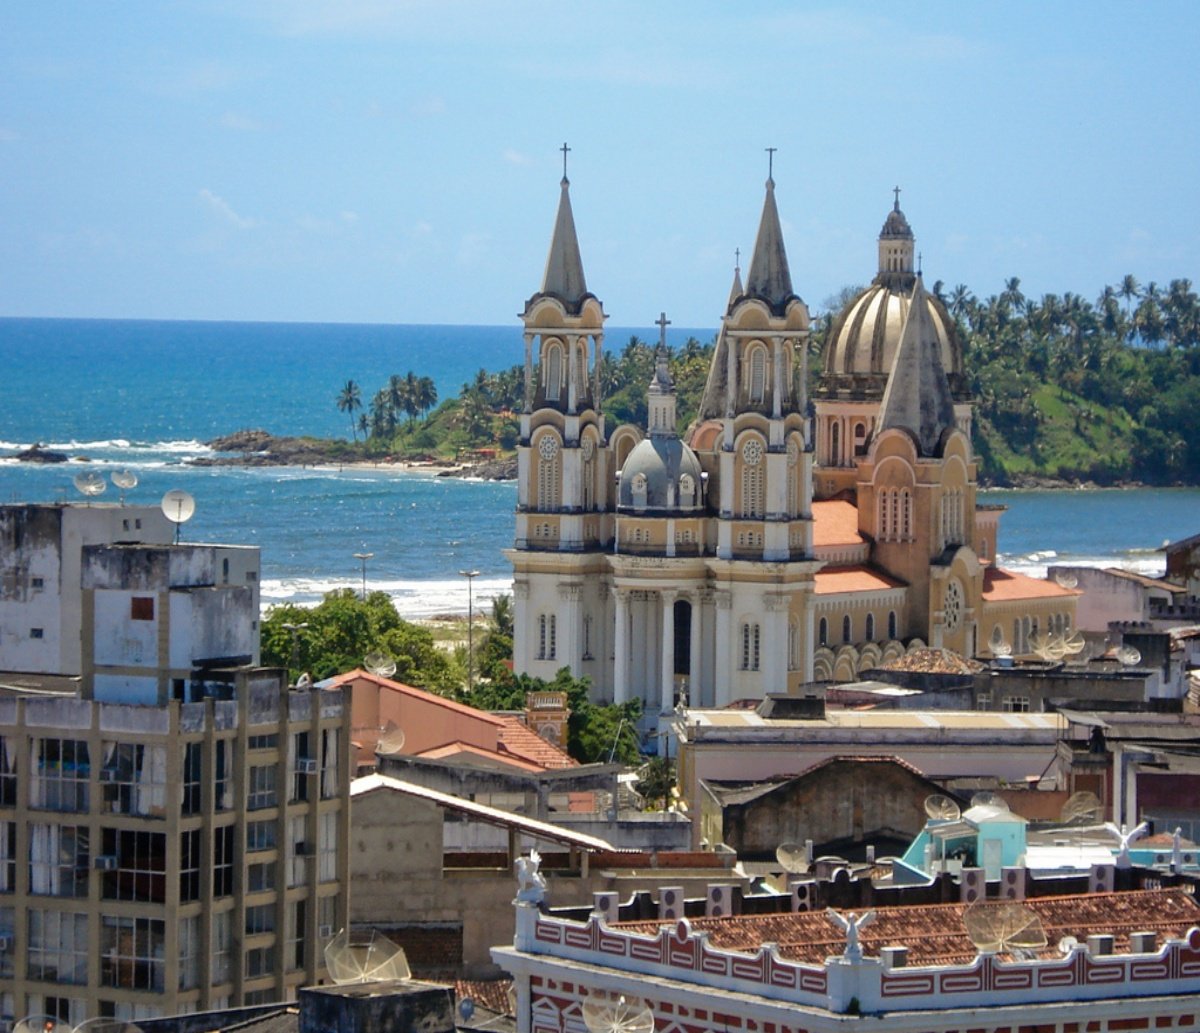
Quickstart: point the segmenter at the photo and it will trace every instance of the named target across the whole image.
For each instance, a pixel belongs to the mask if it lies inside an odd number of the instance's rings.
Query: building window
[[[326,811],[318,816],[318,881],[323,882],[336,881],[338,875],[337,868],[338,846],[338,811]]]
[[[276,822],[271,820],[248,822],[246,826],[246,851],[253,852],[275,849],[276,841]]]
[[[275,904],[272,902],[258,905],[248,906],[245,910],[245,924],[244,929],[246,937],[259,934],[275,932]]]
[[[232,978],[233,912],[225,911],[213,914],[212,929],[212,950],[210,976],[212,985],[217,986],[230,982]]]
[[[275,887],[275,863],[271,862],[251,863],[247,868],[247,886],[249,892],[272,891]]]
[[[185,748],[182,796],[182,813],[187,815],[200,813],[202,803],[203,743],[187,743]]]
[[[889,611],[888,620],[888,635],[889,639],[894,640],[898,638],[897,629],[898,631],[897,620],[897,615],[895,611]]]
[[[154,597],[131,597],[130,619],[134,621],[154,621]]]
[[[0,908],[0,978],[10,979],[14,976],[15,944],[15,912],[12,907]],[[12,1017],[10,1011],[1,1017]]]
[[[0,806],[9,807],[15,807],[17,800],[17,770],[16,759],[12,750],[12,743],[8,737],[0,735]]]
[[[307,818],[303,815],[295,815],[288,818],[286,827],[288,850],[286,855],[287,883],[289,888],[303,885],[308,879],[308,865],[312,851],[307,832]]]
[[[788,671],[800,670],[799,644],[800,642],[799,626],[793,621],[789,623],[788,632]]]
[[[276,780],[277,770],[275,765],[256,765],[249,768],[247,799],[247,810],[254,810],[270,808],[277,806]]]
[[[822,617],[819,622],[818,627],[818,644],[823,647],[828,645],[828,618]]]
[[[89,859],[89,829],[85,826],[68,826],[34,823],[29,826],[29,856],[30,892],[34,894],[64,897],[86,897],[88,893]]]
[[[167,768],[166,746],[129,743],[104,742],[103,746],[104,762],[100,773],[105,813],[122,814],[161,818],[165,817]]]
[[[758,671],[760,667],[760,642],[761,632],[759,623],[745,622],[741,626],[741,646],[740,669],[748,671]]]
[[[0,822],[0,893],[12,893],[15,888],[16,866],[16,822]],[[0,936],[4,936],[4,931],[0,928]]]
[[[200,940],[200,920],[198,916],[179,919],[178,928],[179,966],[178,973],[178,988],[184,990],[197,988],[200,984],[201,963],[203,958],[202,948]]]
[[[101,933],[102,985],[127,989],[163,992],[165,980],[165,922],[158,919],[103,916]]]
[[[233,826],[220,826],[213,830],[213,895],[218,897],[232,895],[234,880],[233,876],[234,840],[235,830]]]
[[[30,790],[30,804],[32,808],[70,812],[86,812],[89,808],[89,788],[90,766],[87,742],[67,739],[44,738],[34,740],[30,756],[32,775]]]
[[[214,801],[214,807],[217,812],[233,809],[232,746],[231,740],[223,739],[218,739],[215,746]]]
[[[308,800],[311,781],[311,776],[315,771],[305,770],[314,766],[315,761],[310,750],[310,737],[308,731],[291,734],[289,751],[288,766],[291,774],[290,785],[290,802],[303,802]]]
[[[752,404],[759,404],[764,400],[766,387],[766,349],[760,345],[751,349],[749,360],[749,398]]]
[[[274,946],[266,946],[244,950],[245,966],[244,971],[246,979],[252,979],[272,975],[274,970]]]
[[[273,750],[278,748],[278,733],[263,734],[249,735],[247,739],[247,748],[250,750]]]
[[[830,451],[831,465],[836,467],[841,465],[840,430],[840,426],[838,422],[834,421],[831,425],[830,430]]]
[[[69,985],[83,985],[87,984],[88,950],[87,915],[31,909],[28,914],[27,979]]]
[[[340,779],[339,766],[339,730],[335,728],[325,728],[320,731],[321,747],[320,795],[323,800],[336,797],[339,792]]]
[[[582,624],[582,637],[583,641],[582,660],[588,660],[594,659],[592,651],[592,637],[593,619],[591,615],[585,615]]]
[[[1030,711],[1030,701],[1027,696],[1013,695],[1008,695],[1003,698],[1002,703],[1002,711],[1012,713],[1025,713]]]
[[[875,640],[875,619],[873,613],[868,613],[865,620],[864,641],[871,642]]]
[[[537,659],[542,660],[556,660],[556,615],[550,614],[543,614],[538,617],[538,631],[539,637]]]
[[[34,627],[30,629],[30,639],[43,639],[44,635],[44,630],[40,627]]]
[[[286,967],[290,969],[303,969],[305,965],[304,955],[308,921],[308,905],[306,900],[298,900],[288,904],[287,923],[285,933],[285,951]]]
[[[985,711],[990,710],[992,705],[992,694],[989,692],[980,692],[976,694],[976,710]]]
[[[181,902],[188,902],[200,899],[201,893],[201,831],[197,829],[183,832],[180,837],[180,883],[179,894]]]
[[[337,927],[337,898],[333,896],[325,896],[318,899],[318,926],[317,933],[322,946],[339,931]]]
[[[562,351],[559,345],[555,342],[548,345],[545,352],[546,360],[545,395],[547,401],[557,402],[560,398],[562,385]]]
[[[104,869],[102,898],[112,900],[163,902],[166,895],[166,834],[125,829],[103,828],[101,843],[101,855],[109,866]]]

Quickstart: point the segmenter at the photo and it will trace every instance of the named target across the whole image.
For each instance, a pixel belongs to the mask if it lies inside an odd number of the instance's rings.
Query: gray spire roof
[[[656,358],[655,370],[648,389],[652,394],[674,394],[674,384],[669,372],[667,351],[664,345],[660,344],[656,347],[655,360]]]
[[[922,279],[918,274],[894,362],[881,402],[879,429],[904,428],[916,437],[920,456],[936,456],[943,431],[956,425],[951,390],[941,359],[941,347],[931,319]]]
[[[740,266],[735,265],[735,269],[733,281],[728,301],[728,307],[732,308],[735,301],[745,293],[742,282]]]
[[[588,294],[569,196],[569,180],[564,176],[561,182],[561,195],[545,271],[541,293],[555,295],[569,306],[576,305]]]
[[[775,198],[773,179],[768,179],[766,186],[766,197],[754,250],[747,277],[746,295],[762,297],[774,308],[781,308],[788,298],[794,295]]]

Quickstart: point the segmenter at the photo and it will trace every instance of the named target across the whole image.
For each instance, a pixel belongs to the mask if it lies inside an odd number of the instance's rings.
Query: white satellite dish
[[[1122,665],[1129,667],[1135,666],[1141,662],[1142,656],[1139,650],[1132,646],[1122,646],[1117,652],[1117,658]]]
[[[1005,800],[997,794],[987,790],[977,792],[971,797],[970,804],[972,808],[977,807],[991,807],[1003,810],[1009,810],[1009,806]]]
[[[119,501],[123,506],[125,499],[125,492],[135,487],[138,483],[138,477],[136,473],[128,470],[120,470],[111,472],[110,477],[112,482],[119,490]]]
[[[1068,589],[1072,589],[1076,588],[1078,584],[1078,580],[1077,576],[1069,573],[1061,571],[1055,574],[1055,580],[1059,586]]]
[[[367,671],[380,677],[389,678],[394,675],[397,669],[396,661],[382,652],[372,651],[364,656],[364,665]]]
[[[809,868],[809,863],[805,846],[791,842],[785,842],[776,849],[776,859],[780,866],[789,874],[805,874]]]
[[[99,496],[105,492],[107,485],[102,476],[94,472],[88,472],[78,473],[73,479],[74,488],[87,497]]]
[[[931,794],[924,799],[924,809],[928,819],[943,821],[957,821],[961,816],[961,810],[958,804],[951,798],[943,794]]]
[[[405,742],[405,732],[390,719],[381,729],[376,745],[376,753],[386,755],[399,754],[403,749]]]
[[[17,1021],[12,1027],[11,1033],[52,1033],[61,1025],[65,1025],[67,1030],[71,1029],[69,1024],[63,1024],[55,1017],[44,1014],[33,1014],[25,1017]]]
[[[336,984],[341,985],[387,980],[407,980],[411,978],[411,973],[404,950],[385,936],[373,929],[362,939],[352,943],[348,930],[342,929],[324,948],[327,971]]]
[[[653,1033],[655,1022],[653,1012],[641,998],[605,991],[589,992],[581,1007],[584,1023],[590,1033]]]
[[[1085,790],[1076,792],[1064,803],[1061,813],[1061,819],[1064,824],[1093,824],[1099,822],[1103,816],[1103,805],[1095,793]]]
[[[175,538],[177,545],[179,541],[181,525],[191,519],[195,511],[195,500],[191,494],[181,489],[171,489],[165,493],[161,501],[161,508],[166,518],[176,525],[176,534]]]
[[[978,902],[968,906],[962,918],[968,935],[979,952],[995,953],[1004,951],[1022,955],[1035,953],[1046,946],[1048,941],[1039,916],[1028,907],[1015,903],[995,904]]]

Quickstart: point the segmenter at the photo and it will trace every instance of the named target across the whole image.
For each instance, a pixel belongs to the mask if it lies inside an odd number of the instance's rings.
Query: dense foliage
[[[1099,482],[1200,483],[1200,436],[1193,432],[1200,406],[1200,302],[1187,279],[1172,280],[1165,289],[1125,276],[1118,284],[1105,287],[1094,303],[1074,293],[1026,299],[1015,276],[998,293],[981,300],[961,283],[948,292],[940,282],[932,286],[958,323],[964,345],[964,362],[976,403],[975,443],[984,482],[1009,484],[1035,478]],[[354,426],[363,430],[372,451],[449,457],[484,448],[506,453],[516,447],[523,392],[523,367],[517,365],[493,374],[482,369],[458,394],[431,411],[437,394],[417,390],[429,378],[393,376]],[[647,388],[653,372],[655,348],[635,336],[620,349],[606,353],[602,370],[603,404],[611,429],[626,421],[645,426]],[[692,338],[669,354],[670,371],[677,386],[679,426],[685,429],[697,411],[714,346]],[[810,343],[810,389],[819,375],[821,350],[835,314],[859,289],[848,287],[823,305],[824,313],[815,318]],[[351,380],[337,397],[338,407],[353,417],[358,389]]]

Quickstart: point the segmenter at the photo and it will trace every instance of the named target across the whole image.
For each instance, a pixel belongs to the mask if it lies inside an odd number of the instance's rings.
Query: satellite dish
[[[94,472],[85,472],[76,475],[73,479],[74,488],[87,497],[99,496],[105,492],[107,485],[102,476]]]
[[[1047,937],[1039,916],[1028,907],[1015,903],[994,904],[988,903],[975,903],[968,906],[963,915],[963,923],[973,944],[980,953],[1010,952],[1014,954],[1038,951],[1047,945]]]
[[[1006,657],[1010,656],[1012,652],[1012,648],[1006,640],[1000,627],[996,625],[990,638],[990,646],[991,652],[994,657]]]
[[[119,488],[127,490],[137,486],[139,480],[137,474],[128,470],[120,470],[111,473],[110,478],[113,484]],[[76,1028],[77,1031],[82,1028],[86,1023]],[[93,1022],[98,1020],[90,1019],[85,1022]]]
[[[591,991],[583,1002],[582,1011],[584,1023],[590,1033],[653,1033],[655,1022],[653,1012],[642,999],[606,991]]]
[[[42,1014],[34,1014],[21,1019],[12,1026],[11,1033],[51,1033],[59,1027],[60,1021],[53,1016]]]
[[[337,985],[343,985],[384,980],[407,980],[411,978],[411,972],[403,949],[373,928],[365,938],[352,943],[348,930],[343,929],[323,948],[328,973]]]
[[[1142,656],[1139,650],[1132,646],[1122,646],[1117,652],[1117,657],[1122,665],[1129,667],[1135,666],[1141,662]]]
[[[195,501],[192,495],[181,489],[171,489],[165,493],[161,501],[161,508],[167,519],[176,525],[176,544],[179,540],[181,525],[186,522],[195,514]]]
[[[380,677],[389,678],[394,675],[397,669],[396,660],[378,651],[371,651],[364,658],[364,665],[367,671]]]
[[[997,794],[990,791],[981,791],[974,794],[971,798],[970,804],[972,808],[977,807],[991,807],[1005,810],[1009,810],[1007,802]]]
[[[789,874],[805,874],[809,869],[809,862],[805,846],[791,842],[787,842],[780,845],[776,851],[776,859],[780,866]]]
[[[1088,791],[1078,791],[1068,798],[1061,811],[1061,819],[1064,824],[1094,824],[1099,822],[1103,816],[1103,805],[1095,793]]]
[[[1061,938],[1057,945],[1058,950],[1064,955],[1068,955],[1079,946],[1079,940],[1074,935],[1066,935]]]
[[[955,821],[961,817],[961,810],[958,804],[951,798],[943,794],[931,794],[924,799],[924,807],[927,817],[932,820],[945,821]]]
[[[390,719],[381,729],[376,745],[376,752],[384,755],[399,754],[403,749],[405,742],[405,732]]]
[[[296,688],[305,688],[309,687],[313,684],[312,675],[308,672],[303,672],[296,681]]]
[[[1076,630],[1063,639],[1063,643],[1064,655],[1075,656],[1082,652],[1087,644],[1084,637],[1080,631]]]
[[[1059,586],[1068,589],[1073,589],[1077,587],[1078,583],[1078,579],[1075,575],[1065,572],[1059,572],[1055,574],[1055,580]]]
[[[99,1016],[85,1020],[75,1027],[72,1033],[141,1033],[140,1027],[132,1023],[116,1019]]]

